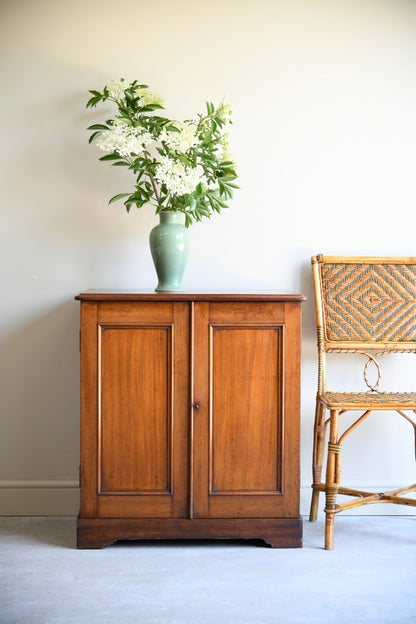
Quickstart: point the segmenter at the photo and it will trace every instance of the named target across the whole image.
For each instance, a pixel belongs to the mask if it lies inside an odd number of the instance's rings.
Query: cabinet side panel
[[[285,303],[286,314],[285,355],[284,354],[285,368],[284,411],[285,415],[284,420],[285,424],[284,439],[284,468],[285,508],[286,515],[299,516],[300,463],[300,387],[301,365],[301,303],[296,303]]]
[[[121,326],[115,327],[101,326],[100,338],[101,398],[100,429],[101,437],[100,492],[120,491],[171,492],[171,437],[172,413],[170,380],[172,376],[169,366],[172,359],[170,355],[171,327],[137,327]]]
[[[282,372],[281,367],[281,327],[217,327],[211,327],[211,351],[212,355],[211,370],[212,392],[211,415],[211,474],[210,493],[260,493],[281,491],[281,462],[282,458],[281,441]]]
[[[80,344],[81,356],[80,360],[81,382],[80,427],[81,436],[80,441],[80,517],[94,517],[97,513],[97,450],[98,444],[97,440],[98,428],[97,418],[98,408],[98,388],[96,371],[97,367],[97,304],[93,302],[81,302],[81,325]]]

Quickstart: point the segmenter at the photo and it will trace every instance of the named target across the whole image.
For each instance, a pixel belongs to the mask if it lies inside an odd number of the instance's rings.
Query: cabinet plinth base
[[[77,527],[77,548],[96,549],[110,545],[118,540],[175,539],[260,539],[274,548],[297,548],[302,547],[302,518],[236,519],[136,519],[78,518]]]

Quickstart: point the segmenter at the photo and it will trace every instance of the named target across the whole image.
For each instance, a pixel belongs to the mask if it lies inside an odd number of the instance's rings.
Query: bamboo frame
[[[373,350],[380,352],[416,352],[416,341],[390,341],[328,340],[323,296],[322,267],[324,263],[384,265],[408,264],[416,265],[416,257],[325,256],[321,254],[311,258],[316,304],[318,351],[318,387],[316,403],[312,468],[313,468],[313,489],[310,513],[310,522],[317,519],[320,492],[325,492],[325,549],[332,549],[334,545],[334,516],[342,511],[355,508],[372,503],[391,503],[416,507],[416,500],[402,495],[416,490],[416,483],[383,493],[366,492],[344,487],[340,485],[342,443],[375,410],[387,410],[396,411],[412,425],[415,437],[415,457],[416,455],[416,421],[403,411],[409,410],[416,414],[416,392],[404,393],[382,393],[377,389],[381,373],[378,369],[378,381],[373,387],[366,378],[367,363],[364,370],[364,379],[371,392],[327,392],[327,354],[332,352],[343,353],[361,352],[373,361],[380,353],[373,356],[362,351]],[[343,433],[339,434],[339,418],[344,412],[353,410],[365,411]],[[322,482],[322,472],[325,450],[325,443],[328,424],[329,426],[327,460],[325,482]],[[354,500],[340,503],[336,502],[338,494],[352,496]],[[328,409],[329,417],[325,420],[325,414]]]

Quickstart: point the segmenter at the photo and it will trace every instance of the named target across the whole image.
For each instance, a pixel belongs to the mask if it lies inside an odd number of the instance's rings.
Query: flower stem
[[[146,175],[150,178],[151,183],[158,205],[160,200],[159,194],[156,183],[152,175],[149,171],[146,171]],[[143,144],[143,150],[144,156],[147,161],[149,161],[148,154],[145,144]]]

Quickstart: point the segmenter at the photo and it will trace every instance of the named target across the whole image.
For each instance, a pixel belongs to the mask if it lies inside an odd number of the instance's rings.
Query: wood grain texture
[[[185,517],[188,509],[188,402],[189,384],[187,358],[189,349],[188,328],[188,305],[181,303],[174,304],[162,303],[155,307],[145,303],[138,306],[84,302],[82,306],[84,317],[91,308],[91,319],[82,334],[81,349],[82,371],[81,394],[84,398],[81,408],[82,436],[81,442],[82,470],[80,517]]]
[[[172,491],[172,437],[173,415],[172,396],[173,392],[172,349],[172,326],[153,327],[144,325],[140,327],[120,326],[114,327],[100,326],[100,363],[101,395],[100,436],[101,444],[100,482],[99,493],[114,491],[122,492],[134,491],[143,493],[151,491],[165,493]]]
[[[97,498],[98,486],[98,377],[97,373],[98,341],[97,321],[98,313],[98,304],[94,302],[86,302],[81,305],[80,334],[80,373],[81,377],[80,392],[80,512],[83,517],[96,517],[98,512]]]
[[[100,290],[90,289],[76,296],[75,299],[82,301],[102,301],[125,302],[150,301],[154,302],[159,301],[188,301],[254,301],[265,302],[269,301],[282,302],[302,302],[307,299],[302,295],[286,291],[245,291],[225,292],[202,290],[186,292],[166,293],[161,292],[157,293],[151,290]]]
[[[78,546],[84,548],[100,547],[117,539],[185,538],[260,538],[275,546],[300,546],[302,530],[299,515],[299,392],[301,295],[288,295],[196,294],[102,293],[95,292],[77,297],[81,302],[81,504],[78,522]]]
[[[199,405],[198,413],[194,416],[194,517],[297,517],[299,513],[299,387],[300,363],[300,309],[294,304],[220,303],[195,304],[195,351],[194,392]],[[290,464],[290,472],[285,464]]]
[[[241,327],[237,326],[211,328],[210,334],[212,355],[211,388],[212,395],[211,417],[210,494],[231,493],[244,495],[253,492],[280,492],[281,426],[282,391],[280,381],[282,377],[280,350],[281,341],[281,327]]]
[[[213,520],[201,519],[145,519],[141,520],[129,519],[79,519],[77,530],[78,548],[102,548],[111,544],[118,540],[189,539],[260,539],[274,548],[297,548],[302,547],[302,518],[289,519],[284,518],[262,519],[217,519]]]

